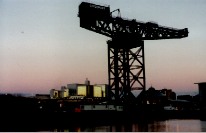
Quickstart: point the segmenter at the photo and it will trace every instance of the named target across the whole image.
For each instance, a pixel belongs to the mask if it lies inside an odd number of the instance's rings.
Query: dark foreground
[[[145,111],[141,112],[88,112],[79,112],[75,113],[69,112],[70,113],[62,112],[52,112],[54,113],[39,112],[37,113],[33,112],[28,113],[24,112],[17,112],[19,113],[11,112],[1,112],[1,116],[0,129],[1,133],[3,131],[15,132],[18,131],[22,132],[41,131],[46,131],[51,130],[55,128],[58,129],[71,127],[72,128],[82,126],[86,127],[93,126],[109,125],[121,123],[122,124],[126,123],[125,124],[137,122],[146,122],[154,120],[180,119],[201,119],[203,118],[200,111],[148,111]]]
[[[48,131],[52,131],[52,129],[59,129],[81,127],[99,126],[106,125],[123,124],[136,123],[134,122],[141,123],[146,123],[149,121],[159,120],[176,119],[200,119],[206,120],[206,116],[204,114],[205,111],[201,111],[196,109],[180,110],[166,111],[162,108],[158,106],[128,106],[126,107],[127,111],[123,112],[113,111],[79,112],[75,112],[75,108],[82,104],[81,102],[85,103],[85,101],[75,102],[68,102],[56,100],[41,100],[33,98],[16,97],[9,95],[0,95],[0,131],[11,132],[16,132],[18,131],[23,132]],[[65,106],[60,108],[59,102],[63,102]]]

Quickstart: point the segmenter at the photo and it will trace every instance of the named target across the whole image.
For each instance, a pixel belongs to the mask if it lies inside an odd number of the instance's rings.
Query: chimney
[[[90,80],[89,82],[88,78],[86,78],[85,83],[86,85],[90,85]]]

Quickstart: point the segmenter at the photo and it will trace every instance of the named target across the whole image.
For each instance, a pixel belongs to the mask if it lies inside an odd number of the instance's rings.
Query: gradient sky
[[[28,93],[49,93],[49,90],[53,88],[57,89],[70,83],[83,83],[87,77],[92,84],[99,83],[108,83],[107,52],[107,46],[106,42],[109,38],[104,36],[79,27],[78,6],[82,0],[0,0],[0,92],[19,93],[23,92]],[[111,11],[119,8],[121,12],[121,16],[125,18],[134,19],[146,22],[149,21],[154,21],[161,25],[182,29],[188,27],[189,33],[188,38],[149,41],[145,41],[146,88],[150,87],[151,85],[157,89],[169,88],[175,91],[197,91],[198,86],[193,83],[206,81],[206,32],[206,0],[117,0],[101,0],[101,2],[97,2],[99,0],[93,0],[100,4],[109,4]]]

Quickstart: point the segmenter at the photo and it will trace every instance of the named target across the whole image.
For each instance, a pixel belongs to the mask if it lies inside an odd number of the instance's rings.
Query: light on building
[[[94,86],[93,90],[94,88],[93,92],[95,93],[93,93],[94,97],[102,97],[102,90],[101,86]]]
[[[87,88],[86,86],[78,86],[77,91],[77,95],[82,96],[86,96],[87,92],[86,89],[87,91],[86,87]]]

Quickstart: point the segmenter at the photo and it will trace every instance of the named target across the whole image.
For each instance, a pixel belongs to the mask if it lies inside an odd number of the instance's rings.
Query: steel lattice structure
[[[152,22],[146,22],[146,23],[133,19],[131,20],[122,18],[119,16],[112,16],[112,12],[110,12],[110,7],[108,6],[97,5],[92,3],[82,2],[79,6],[79,12],[78,16],[80,17],[80,27],[87,29],[106,36],[112,38],[107,42],[108,46],[108,68],[109,86],[110,90],[114,92],[115,98],[117,101],[122,98],[126,98],[130,94],[131,90],[136,89],[140,89],[145,90],[146,81],[145,77],[144,44],[144,40],[174,39],[183,38],[188,36],[188,28],[181,29],[177,29],[169,27],[161,26],[156,23]]]
[[[139,42],[142,44],[135,48],[129,48],[121,49],[115,48],[113,47],[114,43],[122,43],[120,42],[116,42],[112,40],[108,42],[108,61],[109,85],[111,90],[114,90],[116,99],[122,98],[128,95],[131,91],[131,89],[145,89],[145,81],[144,52],[144,47],[143,42]],[[115,89],[115,88],[119,88],[120,89]]]

